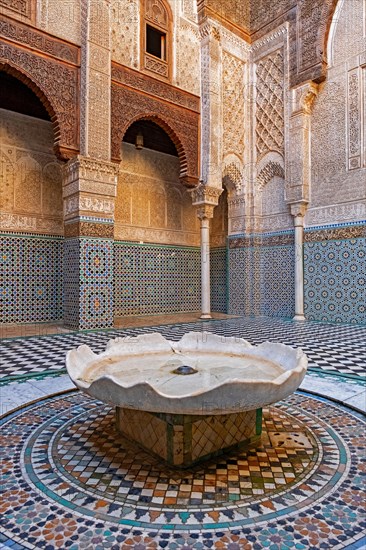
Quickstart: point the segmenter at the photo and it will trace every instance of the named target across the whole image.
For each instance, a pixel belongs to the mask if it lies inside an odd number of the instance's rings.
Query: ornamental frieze
[[[9,19],[0,14],[0,34],[2,38],[31,48],[50,56],[54,57],[77,66],[80,62],[80,49],[76,46],[55,37],[53,37],[37,29],[28,26],[20,22]]]
[[[281,234],[275,235],[250,235],[239,237],[229,238],[229,248],[231,249],[249,247],[266,247],[277,246],[294,245],[294,235],[293,231],[288,233]]]
[[[122,66],[116,63],[112,63],[112,81],[117,82],[126,86],[164,100],[179,106],[189,109],[198,113],[200,109],[200,101],[199,97],[193,95],[183,91],[169,84],[150,77],[139,72]]]
[[[305,229],[304,236],[304,242],[314,242],[336,240],[354,239],[366,237],[366,224],[361,225],[349,226],[334,228],[335,227],[306,231]]]
[[[89,237],[106,238],[113,239],[114,233],[114,228],[113,224],[81,222],[79,221],[65,224],[65,238]]]

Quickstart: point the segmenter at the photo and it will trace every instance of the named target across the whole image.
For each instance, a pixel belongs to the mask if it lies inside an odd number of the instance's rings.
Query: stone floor
[[[0,504],[1,529],[0,548],[29,548],[85,550],[120,549],[146,550],[164,548],[178,550],[217,548],[232,550],[340,549],[357,550],[366,546],[366,443],[365,432],[366,393],[363,378],[366,371],[365,344],[366,328],[308,323],[302,324],[265,318],[257,319],[239,318],[193,323],[186,319],[174,324],[154,324],[154,329],[175,340],[183,330],[209,330],[228,335],[240,335],[255,343],[267,338],[299,345],[312,355],[312,366],[298,393],[264,410],[263,435],[259,446],[228,455],[184,471],[170,469],[115,432],[112,409],[76,391],[59,363],[66,346],[72,347],[85,340],[99,351],[117,331],[22,338],[4,338],[2,352],[12,343],[22,345],[3,355],[7,375],[2,380],[2,405],[0,459],[2,497]],[[43,346],[49,362],[32,377],[32,366]],[[29,353],[21,367],[17,362],[23,344]],[[147,332],[146,325],[131,329],[133,333]],[[53,371],[52,360],[59,365]]]

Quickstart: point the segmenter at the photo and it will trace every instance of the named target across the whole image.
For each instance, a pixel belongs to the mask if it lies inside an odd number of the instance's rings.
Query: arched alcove
[[[27,84],[27,79],[19,79],[17,71],[0,71],[0,180],[1,244],[5,266],[5,282],[6,294],[1,308],[1,321],[6,323],[11,322],[42,322],[60,319],[62,298],[61,279],[63,221],[61,164],[54,154],[55,137],[52,110]]]
[[[143,118],[132,122],[124,134],[121,146],[121,159],[115,210],[115,290],[116,316],[128,315],[182,312],[199,310],[199,225],[190,195],[180,181],[181,164],[177,147],[165,128],[154,119]]]

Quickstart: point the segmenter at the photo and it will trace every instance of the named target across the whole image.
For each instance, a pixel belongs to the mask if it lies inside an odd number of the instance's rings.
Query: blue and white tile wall
[[[62,272],[63,238],[26,234],[19,235],[15,234],[0,235],[0,323],[26,323],[56,321],[62,319]]]
[[[229,299],[229,313],[240,315],[265,315],[273,317],[292,317],[294,313],[294,249],[292,232],[284,232],[280,234],[272,234],[235,237],[229,239],[228,261]]]
[[[366,323],[366,225],[353,224],[308,229],[305,233],[304,254],[305,314],[307,319],[340,323]]]
[[[65,239],[64,272],[64,321],[67,326],[83,329],[96,328],[109,328],[113,326],[114,299],[113,294],[113,241],[108,239],[88,238]]]
[[[216,312],[227,313],[228,290],[227,283],[227,248],[212,248],[210,255],[211,281],[211,311]]]
[[[123,242],[114,242],[114,284],[115,316],[157,314],[199,311],[201,298],[200,285],[200,249],[195,247],[186,247],[142,244]]]

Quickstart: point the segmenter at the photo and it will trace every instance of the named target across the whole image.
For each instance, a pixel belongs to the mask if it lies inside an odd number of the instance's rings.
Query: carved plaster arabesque
[[[113,223],[114,213],[114,207],[119,169],[118,165],[110,162],[78,156],[67,163],[64,168],[63,196],[64,200],[64,214],[66,237],[79,231],[78,236],[84,235],[95,236],[104,236],[111,230],[103,228],[97,230],[96,226],[105,224],[99,223],[101,215]],[[95,222],[79,222],[80,215],[88,215]],[[78,225],[72,229],[67,225],[71,222]]]
[[[222,180],[224,185],[228,192],[229,196],[231,196],[234,194],[241,194],[243,187],[243,168],[239,158],[234,155],[228,155],[228,157],[224,159],[223,178]]]
[[[366,219],[366,200],[362,203],[356,203],[336,205],[332,205],[325,207],[321,207],[308,210],[305,218],[307,226],[313,226],[331,224],[337,219],[337,223],[356,221],[362,221]]]
[[[222,182],[221,166],[222,156],[222,134],[218,132],[217,121],[222,121],[222,99],[221,95],[222,83],[222,67],[221,34],[219,26],[213,21],[207,20],[200,26],[201,44],[201,126],[202,130],[201,135],[201,179],[205,184],[221,186]]]
[[[177,29],[176,46],[177,83],[179,87],[200,96],[200,37],[197,25],[180,18],[179,24]]]
[[[69,158],[78,151],[79,143],[77,131],[78,127],[78,68],[45,55],[40,56],[34,51],[26,50],[8,42],[0,43],[0,68],[20,79],[36,93],[44,104],[53,121],[55,133],[55,147],[58,154],[64,158]],[[15,38],[24,26],[13,21],[12,24]],[[55,51],[61,51],[60,40],[51,38],[54,44]],[[37,35],[43,36],[40,30]],[[58,55],[62,58],[62,52]],[[42,39],[40,43],[42,47]]]
[[[110,47],[110,4],[104,0],[95,0],[91,3],[87,0],[82,0],[81,4],[82,14],[82,56],[81,85],[83,93],[81,95],[81,146],[80,151],[82,155],[106,160],[110,160],[110,86],[111,70]]]
[[[283,47],[261,59],[257,62],[256,77],[257,81],[256,92],[256,142],[257,156],[260,158],[270,151],[276,151],[283,155],[284,149],[284,58]]]
[[[190,191],[192,198],[192,202],[193,206],[207,205],[216,206],[218,205],[219,198],[223,190],[219,188],[206,185],[202,184],[195,188]]]
[[[283,166],[277,162],[269,161],[262,170],[258,171],[257,180],[257,186],[258,190],[262,190],[271,179],[276,176],[283,179],[285,178],[285,172]]]
[[[244,62],[236,57],[225,51],[222,52],[222,74],[223,82],[222,89],[223,111],[223,157],[230,153],[236,153],[241,159],[244,153],[245,132],[244,131]]]
[[[348,71],[347,77],[347,84],[348,88],[347,93],[347,141],[348,145],[347,150],[348,165],[348,170],[352,170],[362,168],[366,163],[366,131],[364,128],[365,124],[362,124],[366,115],[366,61],[365,67],[359,66],[355,67]]]

